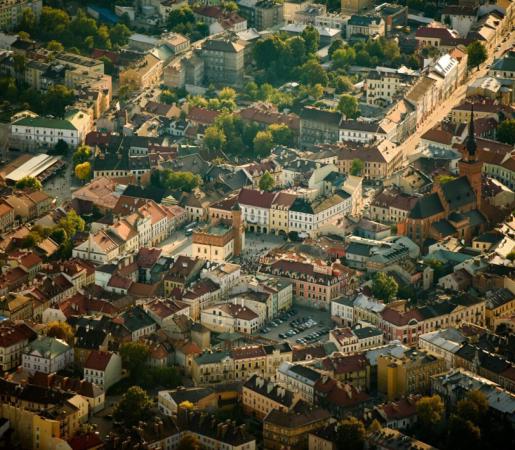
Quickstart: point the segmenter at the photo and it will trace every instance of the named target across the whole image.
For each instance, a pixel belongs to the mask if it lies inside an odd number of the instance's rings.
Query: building
[[[479,391],[485,396],[489,407],[489,413],[494,415],[498,420],[504,420],[513,421],[513,416],[515,409],[515,394],[502,388],[497,384],[489,380],[471,372],[461,369],[454,369],[445,373],[432,376],[431,387],[432,393],[440,396],[448,405],[456,405],[460,400],[464,399],[469,392],[474,391]]]
[[[163,61],[157,57],[150,53],[148,53],[142,59],[126,69],[120,72],[120,85],[125,85],[130,87],[131,89],[142,90],[155,86],[160,82],[163,74]]]
[[[160,412],[168,416],[176,415],[182,402],[188,402],[193,404],[194,408],[200,410],[216,410],[218,406],[218,398],[214,389],[201,387],[200,388],[194,387],[190,388],[180,387],[174,390],[166,390],[158,392],[158,407]]]
[[[249,28],[254,28],[259,31],[269,29],[283,24],[284,20],[284,4],[268,0],[251,0],[249,1],[243,0],[238,1],[239,11],[247,20],[247,24]]]
[[[384,36],[386,31],[385,23],[381,16],[361,15],[352,15],[348,21],[346,27],[346,36],[348,40],[353,36],[362,36],[368,38],[373,38],[379,36]]]
[[[193,9],[194,15],[196,20],[204,22],[209,26],[209,34],[211,35],[218,34],[224,31],[228,31],[236,33],[244,31],[247,29],[247,20],[236,13],[237,12],[228,11],[218,6],[201,6]]]
[[[447,236],[453,236],[468,241],[483,230],[486,220],[480,211],[481,206],[482,164],[477,155],[477,145],[474,133],[474,123],[472,110],[469,126],[468,136],[465,144],[466,150],[464,155],[458,163],[460,177],[444,184],[434,183],[432,194],[427,194],[419,198],[405,222],[399,224],[399,231],[418,243],[422,243],[428,238],[442,239]]]
[[[322,144],[333,144],[340,141],[340,123],[342,119],[341,113],[337,112],[318,109],[314,107],[305,107],[300,114],[300,144],[304,148]]]
[[[5,372],[17,368],[21,363],[21,356],[24,349],[37,335],[29,326],[24,323],[16,323],[5,321],[0,323],[0,369]]]
[[[192,256],[202,258],[208,260],[222,263],[236,256],[240,255],[245,246],[245,233],[241,216],[241,210],[237,210],[233,217],[232,223],[222,221],[210,224],[204,227],[195,229],[192,238]]]
[[[285,343],[269,345],[254,345],[243,347],[236,347],[229,351],[220,351],[212,352],[210,349],[192,360],[192,379],[196,385],[216,384],[224,381],[245,380],[254,374],[269,378],[275,375],[277,367],[286,362],[291,362],[292,358],[292,350],[289,344]]]
[[[36,18],[39,18],[43,7],[43,0],[2,0],[0,3],[0,31],[16,29],[22,19],[24,10],[27,9],[31,10],[34,14]]]
[[[373,4],[372,0],[341,0],[341,13],[356,13],[364,11],[372,8]]]
[[[39,372],[48,373],[57,372],[63,369],[73,361],[73,348],[64,341],[60,339],[44,336],[40,336],[32,342],[23,350],[22,357],[22,367],[29,373]]]
[[[308,434],[329,424],[331,413],[321,408],[310,406],[303,402],[298,402],[296,406],[289,412],[282,411],[278,409],[272,409],[263,420],[263,436],[265,448],[273,450],[290,449],[298,449],[307,448],[308,440]]]
[[[270,411],[275,409],[287,412],[291,410],[298,400],[298,397],[291,391],[283,387],[257,375],[253,375],[243,384],[242,393],[242,403],[245,413],[261,420],[268,415]]]
[[[0,383],[0,394],[2,398],[0,405],[0,417],[9,421],[10,428],[14,431],[22,447],[46,450],[54,450],[58,448],[69,448],[66,441],[72,438],[88,417],[89,407],[88,401],[81,395],[31,384],[18,384],[2,379]]]
[[[349,136],[350,141],[336,147],[339,151],[337,164],[339,172],[347,175],[351,174],[352,166],[354,160],[358,159],[363,162],[363,169],[360,175],[366,180],[382,180],[391,176],[402,167],[403,158],[404,156],[401,147],[386,139],[380,141],[368,142],[378,130],[378,124],[371,129],[369,123],[364,126],[358,125],[359,131],[353,126],[354,131],[348,131],[354,136]],[[356,138],[356,142],[351,140]]]
[[[213,38],[205,41],[202,46],[200,51],[201,57],[204,62],[204,75],[207,83],[215,83],[238,86],[243,84],[244,66],[244,46],[239,43],[230,41],[231,40],[220,38]]]
[[[250,308],[236,304],[230,303],[225,303],[219,305],[207,308],[201,311],[201,323],[209,329],[216,332],[230,332],[228,333],[238,332],[248,334],[253,334],[263,325],[258,314]]]
[[[84,365],[84,379],[99,386],[106,392],[108,389],[122,378],[122,361],[120,356],[116,353],[105,351],[93,350],[89,355]]]
[[[252,232],[265,233],[269,232],[270,216],[270,211],[274,200],[278,194],[271,192],[266,192],[258,190],[242,188],[238,196],[238,204],[241,209],[244,221],[248,230]]]
[[[25,149],[35,149],[36,147],[51,148],[55,146],[58,141],[65,141],[70,147],[75,148],[84,141],[85,136],[75,124],[68,120],[42,117],[26,117],[15,121],[11,125],[11,145],[16,148]]]
[[[398,71],[391,72],[391,71],[373,70],[368,73],[366,80],[366,102],[373,105],[384,106],[391,104],[398,96],[408,89],[409,86],[415,81],[415,77],[410,74],[401,73]]]
[[[391,355],[380,355],[377,360],[377,366],[378,388],[379,392],[385,394],[389,400],[393,400],[409,394],[428,392],[431,386],[431,377],[446,370],[446,366],[444,360],[424,351],[411,349],[405,352],[403,356],[399,357]]]
[[[278,383],[299,395],[301,399],[313,405],[315,397],[315,383],[322,377],[321,373],[307,366],[299,364],[294,364],[290,362],[284,362],[277,368],[276,379]]]
[[[288,218],[288,228],[290,232],[296,232],[305,235],[315,236],[319,233],[320,228],[327,224],[338,224],[347,215],[351,213],[352,209],[352,199],[350,195],[344,191],[339,190],[336,194],[310,202],[301,197],[296,198],[289,209]]]
[[[180,409],[177,418],[177,425],[181,431],[175,445],[185,436],[194,436],[198,442],[200,442],[203,448],[210,450],[224,449],[231,450],[256,450],[256,441],[254,437],[247,432],[245,425],[237,426],[232,422],[229,424],[224,421],[220,421],[213,416],[199,411],[195,411],[187,409]],[[176,448],[174,446],[161,448]]]
[[[366,439],[369,446],[378,450],[395,450],[405,448],[415,448],[421,450],[437,450],[435,447],[420,441],[395,429],[389,428],[383,428],[370,434],[369,434]]]
[[[333,342],[337,347],[339,352],[345,354],[354,353],[358,353],[364,350],[382,345],[383,343],[383,332],[379,329],[375,327],[358,324],[353,328],[334,328],[329,334],[329,342]]]
[[[331,301],[351,291],[355,284],[354,271],[341,265],[335,264],[328,266],[323,266],[310,262],[303,262],[291,261],[284,259],[262,263],[258,269],[259,273],[265,274],[285,279],[293,283],[293,294],[297,300],[302,301],[328,309],[329,309]]]

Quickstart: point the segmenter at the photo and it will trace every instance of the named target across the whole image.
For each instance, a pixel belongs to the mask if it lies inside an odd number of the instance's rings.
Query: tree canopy
[[[169,190],[180,190],[184,192],[190,192],[194,189],[202,184],[202,180],[200,176],[187,171],[173,171],[169,169],[164,169],[153,172],[152,182],[159,187]]]
[[[353,96],[345,94],[341,95],[338,104],[338,110],[348,119],[356,119],[359,115],[359,107],[357,99]]]
[[[373,295],[377,298],[382,300],[388,302],[395,298],[397,294],[398,289],[398,285],[395,279],[384,272],[376,272],[373,278],[372,285],[372,289]]]
[[[36,178],[34,177],[27,176],[22,178],[16,182],[15,187],[18,189],[41,190],[42,189],[42,185],[40,181]]]
[[[120,354],[123,366],[128,370],[131,377],[136,376],[144,367],[150,355],[150,350],[147,344],[137,341],[123,343],[120,349]]]
[[[363,161],[359,159],[354,159],[352,162],[351,171],[350,169],[350,174],[354,176],[361,176],[363,171],[364,165]]]
[[[497,129],[497,139],[502,142],[511,145],[515,145],[515,119],[507,119],[500,123]]]
[[[483,63],[487,59],[488,55],[487,51],[483,44],[478,41],[474,41],[467,46],[468,62],[468,67],[476,67]]]
[[[150,416],[152,404],[151,400],[146,392],[138,386],[133,386],[129,388],[115,408],[113,416],[116,420],[122,422],[127,428],[137,424],[140,420],[146,420]]]
[[[82,145],[77,148],[72,157],[73,164],[77,165],[85,162],[89,160],[92,154],[91,149],[88,145]]]
[[[275,185],[275,181],[272,175],[267,171],[262,175],[262,176],[259,182],[259,188],[264,191],[272,191]]]
[[[72,345],[74,336],[73,330],[67,322],[53,321],[46,324],[45,329],[46,335],[50,337],[54,337],[65,341]]]
[[[74,171],[76,178],[82,181],[87,181],[91,176],[92,171],[90,162],[86,161],[87,162],[80,163],[75,166]]]

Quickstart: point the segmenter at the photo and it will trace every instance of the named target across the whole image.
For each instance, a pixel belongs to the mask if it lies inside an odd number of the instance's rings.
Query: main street
[[[514,33],[511,32],[506,35],[506,42],[502,42],[499,49],[489,53],[489,57],[478,69],[474,69],[469,75],[464,84],[458,87],[454,93],[430,114],[427,118],[412,135],[401,144],[404,154],[408,158],[411,154],[415,153],[417,147],[420,141],[421,136],[440,122],[449,114],[452,109],[463,101],[466,95],[467,86],[479,78],[486,76],[490,66],[494,60],[500,56],[513,45],[513,39]]]

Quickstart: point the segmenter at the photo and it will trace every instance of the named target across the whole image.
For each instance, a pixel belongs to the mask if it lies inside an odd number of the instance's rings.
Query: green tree
[[[345,46],[344,42],[340,39],[335,39],[337,40],[333,41],[329,47],[328,51],[328,55],[331,60],[334,53],[336,50],[344,48]]]
[[[259,96],[259,88],[257,84],[253,81],[251,81],[246,84],[244,88],[244,94],[248,99],[253,101],[258,100]]]
[[[397,294],[398,289],[398,285],[395,279],[384,272],[376,272],[373,278],[372,289],[373,295],[377,298],[387,302],[391,301]]]
[[[50,51],[56,52],[60,52],[64,51],[64,47],[60,42],[55,40],[50,40],[47,45],[47,49]]]
[[[32,34],[36,28],[37,24],[37,19],[35,14],[33,10],[29,8],[25,8],[22,12],[22,15],[19,26],[19,29],[29,34]]]
[[[166,169],[161,172],[161,184],[163,188],[171,190],[181,190],[185,192],[190,192],[201,184],[202,180],[200,176],[191,172],[185,172],[177,171],[177,172]]]
[[[488,401],[484,394],[481,391],[475,390],[467,392],[466,397],[458,402],[456,406],[457,414],[461,419],[469,420],[475,424],[478,425],[482,423],[486,417],[489,408]]]
[[[305,43],[307,53],[315,53],[318,51],[320,43],[320,35],[317,29],[311,25],[307,25],[309,26],[305,27],[301,35]]]
[[[47,112],[52,115],[60,117],[63,117],[65,111],[65,107],[69,105],[74,101],[75,97],[73,91],[65,86],[63,85],[57,84],[50,87],[44,97],[44,104]]]
[[[456,177],[451,175],[445,175],[443,174],[436,177],[435,180],[438,184],[442,185],[456,179]]]
[[[353,64],[356,59],[356,53],[353,47],[348,47],[346,48],[342,48],[338,49],[334,52],[332,56],[333,68],[337,69],[341,69],[346,68],[352,64]]]
[[[337,94],[340,94],[346,92],[351,92],[354,90],[354,86],[352,80],[347,76],[338,76],[334,78],[333,84],[334,86]]]
[[[507,119],[500,123],[497,129],[497,139],[502,142],[506,143],[510,145],[515,145],[515,119]]]
[[[361,176],[364,166],[364,164],[362,160],[358,159],[354,159],[352,162],[351,171],[350,169],[350,174],[356,176]]]
[[[261,156],[265,156],[269,154],[273,146],[273,141],[272,134],[268,131],[259,131],[256,135],[253,141],[253,148],[257,155]]]
[[[49,237],[55,242],[60,245],[65,243],[67,240],[67,236],[66,232],[63,228],[59,227],[55,227],[51,232]]]
[[[67,142],[61,139],[59,139],[52,150],[52,154],[67,156],[69,150],[69,146]]]
[[[120,348],[120,355],[122,359],[123,367],[127,369],[131,377],[132,378],[136,377],[140,371],[144,369],[150,355],[150,350],[147,344],[137,341],[130,341],[122,344]]]
[[[109,30],[109,34],[111,42],[114,46],[119,46],[119,47],[123,46],[127,44],[130,36],[132,33],[128,27],[124,24],[118,23]]]
[[[310,59],[304,64],[299,68],[300,74],[300,78],[301,82],[308,85],[312,85],[319,84],[323,86],[327,86],[328,82],[328,77],[326,72],[319,62],[315,59]]]
[[[418,422],[422,429],[427,430],[429,433],[442,422],[445,411],[444,404],[441,398],[437,394],[432,396],[426,396],[421,398],[416,404],[417,418]]]
[[[476,67],[483,63],[487,59],[488,55],[487,51],[483,44],[479,41],[475,41],[467,46],[468,62],[468,67]]]
[[[189,6],[184,6],[177,9],[172,10],[169,15],[167,21],[167,26],[170,28],[174,28],[180,25],[184,25],[190,23],[194,23],[195,19],[193,12]]]
[[[301,36],[296,36],[288,39],[286,43],[290,58],[290,63],[293,67],[301,65],[305,62],[307,57],[306,44],[305,40]]]
[[[92,153],[91,152],[91,148],[86,145],[82,145],[77,148],[72,157],[73,164],[75,165],[83,163],[87,161],[91,158]]]
[[[200,444],[196,435],[188,434],[187,433],[179,442],[177,448],[177,450],[200,450],[201,448]]]
[[[59,222],[59,226],[65,230],[67,237],[71,238],[78,232],[84,231],[85,227],[85,222],[72,208]]]
[[[205,130],[203,142],[204,146],[208,149],[213,152],[217,152],[222,150],[227,141],[224,131],[220,129],[216,126],[210,126]]]
[[[353,417],[350,417],[343,420],[338,424],[336,440],[338,448],[349,450],[361,450],[364,448],[366,433],[365,425],[359,420]]]
[[[448,436],[447,449],[466,450],[477,448],[481,440],[481,432],[480,428],[470,421],[453,414],[450,419],[448,429]]]
[[[42,190],[42,185],[40,181],[36,178],[34,177],[26,176],[17,181],[18,182],[14,185],[18,189],[40,190]]]
[[[293,140],[294,136],[292,131],[287,125],[283,124],[276,123],[269,126],[267,130],[271,133],[274,144],[279,145],[290,146],[293,144]]]
[[[259,182],[259,186],[260,190],[265,191],[272,191],[275,185],[275,181],[271,174],[267,171],[265,171],[265,172],[262,176]]]
[[[163,89],[160,95],[160,100],[162,103],[169,104],[173,104],[177,102],[177,98],[176,94],[172,91],[167,89]]]
[[[88,180],[91,176],[91,171],[92,173],[90,162],[86,162],[78,164],[75,166],[74,173],[77,179],[84,181]]]
[[[356,119],[359,115],[359,107],[357,99],[353,96],[346,94],[341,95],[339,100],[337,109],[348,119]]]
[[[74,335],[72,327],[66,322],[54,321],[48,322],[45,326],[45,331],[46,335],[50,337],[54,337],[65,341],[70,344],[74,343],[73,342]]]
[[[152,403],[150,398],[144,390],[137,386],[131,386],[123,396],[120,402],[116,405],[113,416],[116,420],[122,422],[127,428],[137,424],[140,420],[145,420],[150,417]]]

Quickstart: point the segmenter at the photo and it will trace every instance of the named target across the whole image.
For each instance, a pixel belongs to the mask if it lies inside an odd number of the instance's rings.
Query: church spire
[[[471,106],[471,113],[470,117],[469,128],[466,145],[469,160],[474,160],[476,156],[476,152],[477,146],[475,138],[474,115],[473,103]]]

